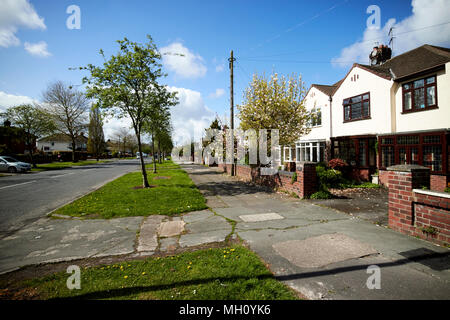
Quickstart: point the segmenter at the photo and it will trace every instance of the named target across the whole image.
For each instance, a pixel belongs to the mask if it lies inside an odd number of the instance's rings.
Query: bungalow
[[[285,149],[285,158],[289,161],[327,161],[333,158],[340,158],[346,160],[352,168],[353,178],[366,180],[379,169],[381,183],[387,183],[384,170],[390,165],[399,164],[417,164],[430,167],[432,175],[431,189],[442,190],[449,184],[450,168],[449,158],[450,152],[450,75],[450,49],[428,45],[424,45],[376,65],[365,65],[355,63],[344,78],[331,86],[313,84],[305,97],[306,108],[320,115],[312,126],[311,132],[297,141],[294,155],[291,148]]]

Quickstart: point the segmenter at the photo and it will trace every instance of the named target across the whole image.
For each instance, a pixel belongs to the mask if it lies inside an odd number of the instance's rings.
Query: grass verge
[[[238,245],[222,249],[205,249],[162,258],[154,257],[145,260],[125,262],[112,265],[103,265],[81,269],[81,289],[69,290],[66,284],[69,274],[62,272],[41,278],[24,281],[20,286],[34,290],[35,298],[43,299],[64,298],[87,299],[122,299],[195,300],[236,300],[257,299],[277,300],[298,299],[296,293],[274,278],[272,274],[254,253],[242,246]]]
[[[55,211],[54,214],[68,215],[71,216],[93,218],[112,218],[132,216],[145,216],[158,214],[167,215],[172,215],[192,211],[206,209],[206,202],[203,196],[189,177],[188,174],[177,165],[170,161],[166,161],[165,163],[157,165],[157,174],[151,172],[151,164],[147,165],[148,178],[149,182],[153,187],[144,189],[134,189],[142,185],[142,177],[141,172],[133,172],[125,175],[107,184],[101,188]]]
[[[38,168],[32,168],[32,172],[46,171],[49,170],[58,170],[68,168],[75,166],[83,166],[96,164],[100,163],[104,163],[111,162],[110,160],[98,160],[100,161],[92,160],[81,160],[83,161],[73,162],[54,162],[46,164],[38,164]]]

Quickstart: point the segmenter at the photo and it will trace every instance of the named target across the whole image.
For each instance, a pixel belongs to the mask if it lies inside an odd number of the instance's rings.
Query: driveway
[[[334,189],[329,190],[333,195],[333,199],[309,199],[307,201],[317,205],[324,206],[338,210],[359,218],[384,226],[388,226],[388,190],[385,188],[350,188],[342,190]]]

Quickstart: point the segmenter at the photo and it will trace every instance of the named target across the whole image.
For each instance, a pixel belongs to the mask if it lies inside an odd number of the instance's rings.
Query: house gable
[[[390,91],[393,82],[386,74],[382,76],[377,72],[365,66],[354,64],[334,93],[332,110],[333,116],[332,122],[333,132],[333,136],[339,136],[382,133],[391,131],[392,124],[390,96]],[[367,93],[369,96],[369,115],[363,118],[350,119],[344,120],[344,108],[343,103],[345,99],[361,96],[365,98]]]

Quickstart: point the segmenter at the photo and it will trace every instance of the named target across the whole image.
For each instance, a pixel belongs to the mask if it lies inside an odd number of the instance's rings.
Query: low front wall
[[[450,177],[446,175],[441,175],[431,174],[430,177],[430,190],[434,191],[445,192],[443,191],[447,188],[445,187],[450,187],[449,182],[450,184]],[[385,187],[389,187],[388,174],[389,173],[385,170],[379,170],[379,183]]]
[[[293,181],[294,172],[279,171],[273,175],[260,175],[260,168],[255,168],[245,165],[235,165],[235,175],[243,180],[272,188],[286,191],[292,193],[294,193],[301,198],[306,198],[317,191],[318,184],[316,170],[316,164],[312,163],[298,163],[295,173],[298,177]],[[231,172],[231,164],[219,164],[218,167],[220,171],[230,174]]]
[[[389,186],[389,227],[402,233],[414,236],[440,244],[446,245],[450,244],[450,194],[446,193],[427,190],[422,189],[430,187],[430,174],[428,168],[411,165],[405,165],[403,166],[394,166],[388,169],[386,176]]]
[[[415,215],[415,224],[422,232],[416,232],[419,237],[436,242],[446,244],[450,244],[450,193],[446,199],[443,195],[432,192],[419,190],[413,190],[414,192],[413,212]],[[437,232],[435,233],[425,233],[421,230],[431,227]]]

